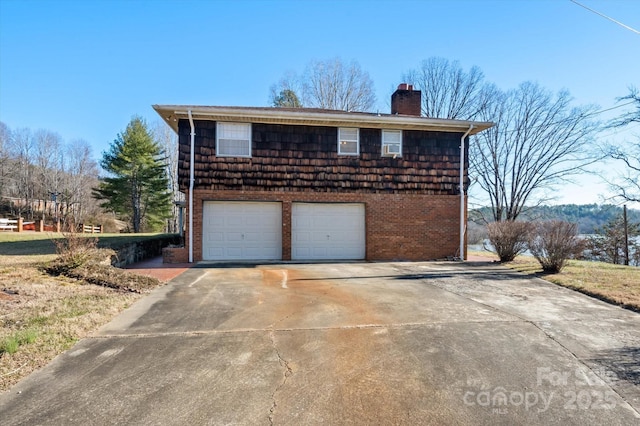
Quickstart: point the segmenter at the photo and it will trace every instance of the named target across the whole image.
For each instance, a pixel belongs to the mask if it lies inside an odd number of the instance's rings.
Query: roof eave
[[[475,134],[492,127],[495,123],[460,120],[439,119],[401,115],[391,115],[335,112],[311,112],[303,109],[299,111],[283,110],[276,108],[267,109],[214,107],[175,105],[152,105],[155,110],[174,131],[178,132],[178,120],[187,119],[189,110],[195,120],[228,121],[273,124],[308,125],[342,127],[379,128],[409,130],[425,130],[449,132],[466,132],[473,124],[473,128],[470,134]]]

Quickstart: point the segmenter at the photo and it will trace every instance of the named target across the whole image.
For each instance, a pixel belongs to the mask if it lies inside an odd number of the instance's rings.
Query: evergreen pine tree
[[[94,190],[94,197],[102,201],[101,206],[106,209],[113,212],[122,219],[129,222],[134,233],[161,229],[163,223],[171,214],[171,196],[169,190],[169,182],[166,173],[164,154],[158,143],[154,141],[145,121],[139,117],[133,117],[124,132],[119,134],[110,147],[109,151],[103,153],[103,158],[100,163],[103,169],[109,173]]]
[[[301,108],[302,105],[298,97],[294,91],[289,89],[284,89],[277,95],[273,101],[273,106],[276,107],[297,108]]]
[[[620,215],[612,219],[600,228],[596,230],[596,234],[591,236],[588,240],[588,247],[590,251],[590,258],[601,261],[617,264],[624,264],[625,252],[624,246],[625,242],[623,217]],[[640,251],[640,245],[635,242],[635,238],[640,234],[640,223],[635,223],[629,222],[628,227],[629,247],[631,258],[635,258],[636,254]]]

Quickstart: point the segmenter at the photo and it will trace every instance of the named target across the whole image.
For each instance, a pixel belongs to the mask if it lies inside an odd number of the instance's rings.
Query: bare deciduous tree
[[[289,73],[275,85],[271,89],[271,103],[274,104],[280,94],[286,91],[291,91],[302,100],[301,104],[307,107],[349,111],[369,111],[374,107],[376,100],[373,83],[368,73],[361,68],[358,62],[354,61],[345,64],[338,58],[321,61],[312,61],[306,68],[304,72],[300,77],[293,73]]]
[[[303,83],[303,98],[307,104],[321,108],[350,111],[368,111],[374,106],[376,99],[373,88],[373,83],[367,72],[363,71],[357,62],[353,61],[347,65],[338,58],[325,61],[314,61],[308,66]]]
[[[0,197],[5,196],[6,187],[9,185],[8,178],[12,173],[14,169],[13,164],[11,161],[11,150],[12,136],[11,131],[5,123],[0,122]]]
[[[73,218],[73,223],[80,223],[89,216],[97,217],[100,213],[98,204],[92,196],[92,188],[98,185],[98,166],[96,161],[92,157],[92,153],[90,145],[85,140],[77,139],[68,144],[65,157],[66,161],[66,169],[65,178],[61,190],[63,194],[63,201],[65,204],[65,212]]]
[[[11,134],[11,132],[7,125],[4,122],[0,121],[0,153],[5,154],[7,148]]]
[[[634,202],[640,202],[640,142],[630,145],[626,150],[619,147],[614,147],[610,152],[610,156],[615,159],[620,160],[626,165],[626,171],[619,176],[616,182],[611,183],[611,187],[617,194],[621,198],[627,201]]]
[[[591,138],[598,125],[589,119],[593,112],[593,107],[572,107],[569,92],[563,91],[555,96],[535,83],[527,82],[504,94],[496,90],[493,101],[483,109],[478,118],[488,121],[494,121],[496,125],[471,139],[470,160],[471,173],[490,200],[494,221],[515,220],[521,214],[527,203],[543,201],[540,194],[543,189],[550,189],[573,176],[582,173],[585,166],[596,160],[590,149]]]
[[[640,91],[633,86],[629,88],[630,93],[627,95],[618,99],[618,101],[625,101],[627,100],[632,102],[635,109],[626,113],[622,115],[609,126],[614,127],[622,127],[634,123],[640,123]]]
[[[172,216],[169,220],[167,232],[176,233],[180,231],[178,222],[179,214],[179,207],[173,202],[180,201],[185,201],[185,195],[180,190],[178,182],[178,137],[168,125],[162,121],[158,121],[154,123],[152,131],[155,140],[163,150],[166,158],[166,169],[169,180],[169,189],[171,193],[172,207]]]
[[[18,207],[18,214],[22,215],[26,211],[28,219],[33,217],[32,211],[30,207],[34,196],[34,172],[32,164],[32,159],[34,143],[31,131],[27,128],[21,128],[13,131],[13,150],[12,154],[16,167],[16,172],[13,178],[15,186],[15,195],[22,200]]]
[[[485,106],[491,96],[492,87],[484,82],[484,75],[478,67],[474,66],[467,71],[463,70],[457,61],[451,62],[445,58],[437,57],[432,57],[423,61],[419,67],[402,75],[404,81],[413,85],[422,92],[422,112],[426,117],[453,119],[474,119]]]
[[[52,194],[56,194],[61,190],[63,169],[62,161],[63,155],[61,148],[62,143],[59,135],[50,131],[44,130],[38,130],[34,136],[34,147],[32,160],[34,167],[35,178],[32,183],[35,198],[42,201],[45,205],[43,209],[51,211],[52,206],[50,201]]]
[[[625,172],[620,175],[615,181],[610,184],[612,188],[620,198],[633,202],[640,202],[640,137],[637,137],[636,141],[629,143],[627,147],[615,146],[610,147],[609,152],[609,156],[614,159],[622,161],[625,165]],[[636,109],[623,114],[608,127],[619,128],[635,123],[640,123],[640,92],[635,88],[631,86],[629,95],[619,98],[619,101],[630,100]]]
[[[90,146],[85,140],[76,140],[66,145],[57,133],[46,130],[39,130],[33,133],[27,128],[12,130],[0,122],[0,192],[11,215],[19,215],[28,219],[43,215],[49,218],[57,217],[77,223],[87,220],[97,220],[104,219],[104,212],[91,195],[91,189],[98,184],[98,172],[97,163],[92,157]],[[52,202],[52,193],[56,193],[57,203]],[[57,215],[54,209],[55,204],[58,208]]]

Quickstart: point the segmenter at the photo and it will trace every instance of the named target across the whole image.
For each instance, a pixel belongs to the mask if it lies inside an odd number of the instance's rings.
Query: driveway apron
[[[0,422],[4,425],[31,424],[115,424],[300,425],[313,424],[440,425],[444,424],[611,425],[640,424],[640,315],[537,279],[531,279],[492,264],[426,263],[357,263],[294,265],[203,265],[191,269],[131,307],[106,326],[0,396]]]

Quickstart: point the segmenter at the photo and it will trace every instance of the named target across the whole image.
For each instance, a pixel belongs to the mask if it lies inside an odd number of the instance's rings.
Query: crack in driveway
[[[293,370],[290,366],[288,361],[284,358],[282,356],[277,346],[276,341],[275,332],[276,331],[272,330],[269,335],[272,346],[277,356],[279,364],[284,368],[283,378],[282,381],[276,388],[271,395],[272,405],[269,411],[268,421],[272,425],[274,424],[273,420],[274,416],[277,406],[277,400],[276,395],[282,387],[284,387],[289,377],[293,374]]]
[[[243,333],[287,332],[302,331],[349,330],[354,329],[381,329],[388,328],[395,329],[407,327],[435,326],[447,324],[483,324],[531,322],[527,320],[516,319],[512,320],[487,320],[465,321],[434,321],[412,322],[384,323],[372,323],[334,326],[301,327],[269,328],[255,328],[239,329],[219,330],[219,329],[195,331],[165,332],[146,333],[116,334],[109,334],[89,336],[86,339],[134,338],[150,338],[161,337],[184,336],[189,337],[194,336]]]

